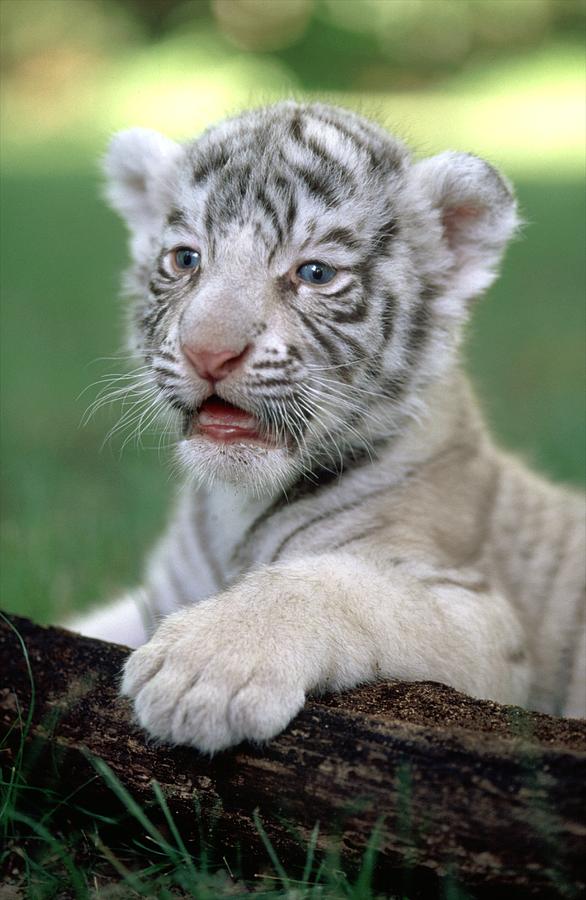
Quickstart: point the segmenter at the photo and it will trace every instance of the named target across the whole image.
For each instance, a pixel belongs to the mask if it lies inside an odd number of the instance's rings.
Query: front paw
[[[138,721],[152,737],[175,743],[189,745],[210,754],[246,740],[262,742],[272,738],[284,728],[303,706],[305,696],[301,680],[274,646],[263,648],[262,643],[233,622],[228,628],[224,613],[218,604],[206,603],[175,614],[163,623],[151,641],[131,654],[125,666],[121,692],[133,700]]]

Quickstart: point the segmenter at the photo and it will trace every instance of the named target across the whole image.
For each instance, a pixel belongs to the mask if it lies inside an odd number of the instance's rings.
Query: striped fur
[[[488,164],[465,154],[445,154],[414,164],[405,147],[376,125],[344,109],[287,102],[227,120],[183,148],[151,132],[131,131],[116,137],[106,160],[109,199],[130,225],[133,263],[125,284],[135,303],[131,345],[146,363],[157,403],[177,411],[185,432],[178,453],[191,476],[181,495],[174,520],[150,562],[138,615],[124,600],[129,643],[138,646],[167,618],[127,663],[123,691],[134,699],[139,719],[151,734],[211,752],[244,739],[266,740],[287,724],[309,691],[339,689],[377,677],[442,680],[473,695],[571,715],[584,714],[584,643],[578,632],[584,617],[584,504],[580,498],[536,478],[491,444],[456,359],[471,301],[489,285],[518,221],[511,187]],[[209,387],[187,364],[180,347],[195,338],[210,347],[247,347],[246,360],[216,388],[222,399],[255,413],[274,445],[219,444],[190,434],[190,424]],[[302,263],[319,259],[338,271],[330,284],[307,286],[290,276]],[[80,625],[83,631],[121,640],[120,606]],[[203,262],[197,274],[174,272],[167,261],[173,246],[197,248]]]

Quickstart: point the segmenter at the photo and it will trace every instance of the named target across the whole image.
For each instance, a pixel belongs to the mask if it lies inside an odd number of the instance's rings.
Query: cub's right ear
[[[165,214],[170,203],[175,165],[182,151],[181,146],[157,132],[141,128],[120,132],[113,137],[103,161],[103,170],[106,176],[105,196],[113,209],[119,213],[133,233],[138,233],[150,230]]]
[[[445,257],[443,310],[451,309],[456,313],[464,308],[462,304],[480,295],[495,279],[498,265],[507,244],[519,226],[516,200],[511,187],[505,178],[487,162],[470,154],[447,151],[416,163],[411,170],[411,179],[430,204],[440,228]]]

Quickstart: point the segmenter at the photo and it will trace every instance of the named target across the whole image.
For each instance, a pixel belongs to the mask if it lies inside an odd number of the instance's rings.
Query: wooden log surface
[[[299,857],[316,821],[320,822],[319,848],[335,840],[348,864],[360,859],[377,821],[380,825],[377,873],[381,886],[396,884],[397,873],[408,871],[433,878],[449,873],[478,896],[494,896],[494,889],[513,891],[515,896],[576,897],[586,888],[586,721],[560,719],[486,701],[476,701],[438,683],[383,683],[365,686],[343,694],[312,698],[285,732],[263,748],[244,745],[209,759],[190,749],[152,745],[132,720],[129,704],[117,696],[117,682],[128,649],[74,635],[62,629],[40,627],[13,615],[0,620],[0,724],[8,736],[4,762],[14,758],[19,744],[18,712],[31,708],[31,685],[27,655],[34,682],[34,708],[26,742],[34,742],[36,764],[28,776],[41,783],[49,770],[43,760],[51,758],[52,787],[64,795],[81,786],[95,774],[87,753],[104,759],[130,792],[141,801],[152,800],[151,778],[158,781],[186,840],[197,826],[193,811],[196,794],[204,817],[213,811],[226,858],[239,845],[254,869],[260,842],[252,814],[256,808],[278,855],[285,861]],[[94,777],[90,784],[94,802],[98,794],[105,809],[114,801],[108,786]]]

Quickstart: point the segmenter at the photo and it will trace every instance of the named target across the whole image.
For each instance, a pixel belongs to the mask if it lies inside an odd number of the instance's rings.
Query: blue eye
[[[300,266],[297,270],[297,276],[303,281],[310,284],[321,285],[329,282],[336,276],[336,270],[330,266],[318,261],[310,261]]]
[[[180,247],[173,251],[172,252],[172,260],[175,269],[179,271],[197,270],[199,268],[201,261],[201,256],[197,251],[187,247]]]

